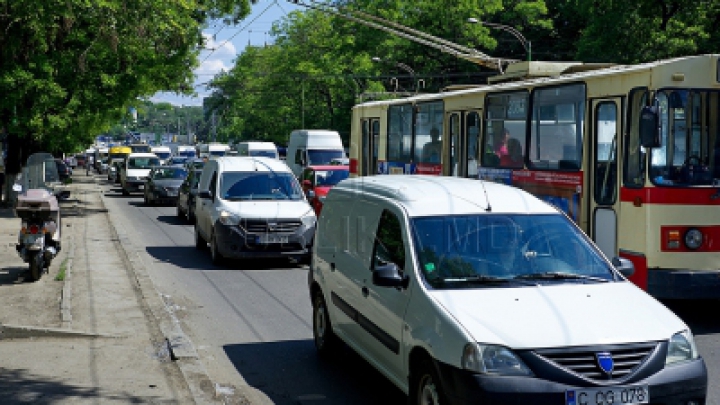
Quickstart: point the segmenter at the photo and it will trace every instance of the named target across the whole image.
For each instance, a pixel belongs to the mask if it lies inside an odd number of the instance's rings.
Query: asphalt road
[[[276,404],[398,404],[406,402],[404,395],[373,368],[347,348],[331,361],[321,361],[317,358],[312,340],[311,315],[312,311],[307,290],[307,267],[299,267],[286,262],[252,262],[219,268],[211,264],[208,251],[200,252],[194,248],[193,227],[175,216],[175,207],[167,206],[144,207],[141,194],[123,198],[118,188],[108,186],[105,199],[108,210],[118,210],[126,220],[123,225],[133,234],[137,245],[144,248],[143,259],[155,285],[183,322],[183,328],[192,340],[212,378],[223,390],[247,384],[258,389]],[[708,405],[720,405],[720,316],[720,301],[664,302],[688,323],[695,335],[698,348],[705,359],[710,372]]]

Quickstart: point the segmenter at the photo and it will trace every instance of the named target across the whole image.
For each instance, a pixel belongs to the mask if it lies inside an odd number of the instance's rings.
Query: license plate
[[[644,386],[613,387],[593,388],[586,388],[566,391],[566,405],[613,405],[636,404],[645,404],[649,403],[649,395],[648,388],[645,384]]]
[[[26,244],[34,244],[39,240],[45,236],[41,234],[26,234],[25,236],[24,234],[23,242]]]
[[[144,185],[142,184],[141,184],[136,187],[140,190],[143,190],[144,189]]]
[[[272,235],[260,235],[258,238],[258,242],[263,244],[282,243],[288,243],[288,236]]]

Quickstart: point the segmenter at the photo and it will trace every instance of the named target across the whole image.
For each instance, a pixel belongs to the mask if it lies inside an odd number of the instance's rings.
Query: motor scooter
[[[16,216],[21,219],[21,226],[16,247],[17,252],[24,262],[29,264],[29,280],[34,281],[39,280],[44,272],[48,269],[53,259],[59,252],[61,248],[60,234],[61,228],[60,208],[54,187],[60,183],[56,165],[52,155],[45,153],[38,153],[30,156],[21,176],[22,184],[16,183],[13,188],[18,194],[15,209]]]

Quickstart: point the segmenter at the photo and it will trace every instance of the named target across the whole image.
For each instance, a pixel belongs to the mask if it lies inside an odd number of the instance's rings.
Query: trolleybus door
[[[448,142],[446,149],[443,167],[443,175],[449,176],[477,178],[478,156],[478,152],[480,128],[480,119],[481,115],[480,111],[451,111],[446,114],[447,129],[448,133],[446,138]]]
[[[592,130],[589,145],[589,161],[587,185],[589,189],[585,199],[589,202],[589,211],[590,219],[589,234],[607,257],[617,256],[617,219],[619,215],[619,175],[620,171],[618,153],[623,150],[620,144],[622,138],[621,111],[622,101],[619,97],[611,99],[593,100],[591,104]]]
[[[371,118],[362,120],[362,145],[360,161],[361,163],[360,174],[363,176],[373,175],[378,174],[377,162],[378,160],[378,147],[380,131],[380,122],[379,118]]]

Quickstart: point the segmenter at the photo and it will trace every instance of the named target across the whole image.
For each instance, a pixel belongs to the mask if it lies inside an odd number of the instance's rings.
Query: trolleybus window
[[[718,93],[698,90],[674,89],[659,90],[656,99],[660,115],[660,146],[651,150],[650,178],[656,186],[678,186],[711,185],[715,176],[716,168],[715,146],[717,145],[717,133],[712,133],[706,116],[714,105],[717,112]]]
[[[627,117],[628,135],[624,168],[624,185],[628,187],[643,187],[645,180],[645,169],[646,153],[645,148],[640,145],[639,130],[639,119],[641,110],[647,103],[648,92],[646,88],[636,88],[630,92],[628,113]]]
[[[519,162],[522,168],[522,158],[525,142],[528,96],[526,91],[489,95],[486,99],[486,108],[485,139],[482,152],[482,165],[486,167],[509,167],[518,166],[505,164],[506,160],[512,158]],[[510,147],[518,156],[510,156],[509,144],[519,145],[521,149]]]
[[[585,107],[585,84],[573,84],[559,87],[537,89],[533,92],[532,101],[533,108],[531,122],[529,159],[533,168],[544,169],[570,169],[579,170],[582,156],[584,111]]]
[[[386,157],[387,161],[402,162],[410,162],[411,158],[412,124],[412,107],[409,103],[405,105],[394,105],[389,107],[388,116],[387,149],[387,153]]]
[[[429,102],[416,105],[417,110],[415,126],[414,143],[414,161],[419,163],[440,164],[442,156],[443,116],[443,102]]]
[[[472,112],[466,115],[465,126],[467,133],[467,152],[466,172],[468,177],[476,178],[478,174],[479,151],[480,139],[480,118],[479,114],[475,112]]]

